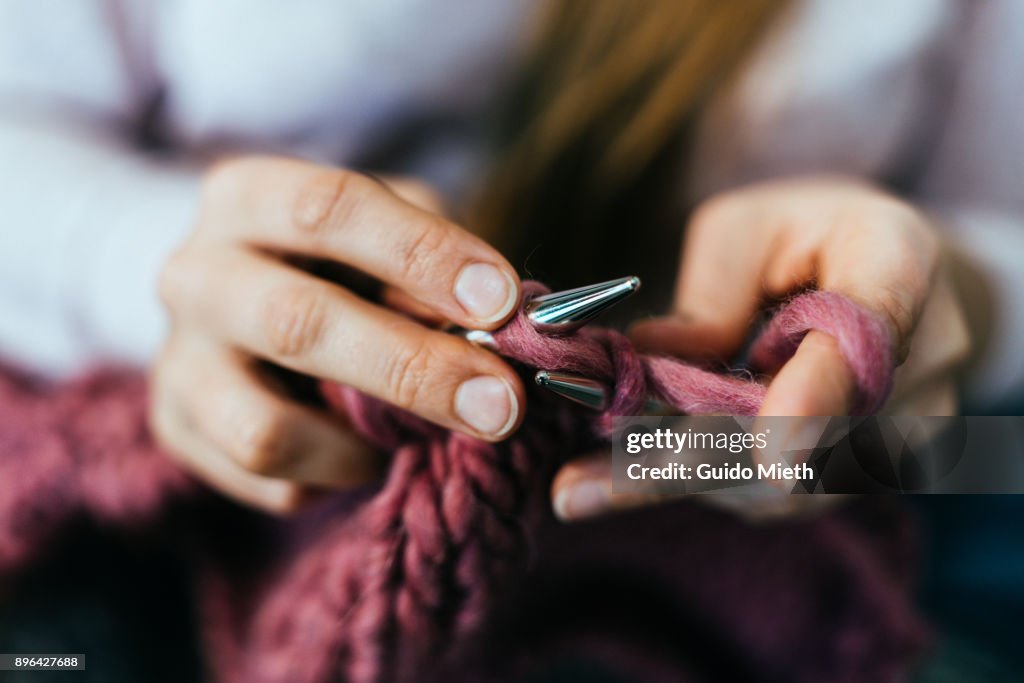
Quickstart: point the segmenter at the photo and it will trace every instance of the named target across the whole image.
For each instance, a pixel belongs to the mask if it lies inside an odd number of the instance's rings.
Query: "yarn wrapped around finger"
[[[604,328],[585,328],[574,335],[554,338],[537,331],[526,316],[518,316],[493,335],[500,353],[532,367],[569,372],[604,381],[614,389],[613,397],[597,424],[605,431],[610,430],[610,416],[640,414],[648,398],[656,398],[683,414],[717,414],[750,415],[757,413],[765,393],[764,385],[752,380],[713,372],[669,357],[640,355],[620,332]],[[838,293],[815,290],[799,295],[782,307],[772,318],[750,349],[750,366],[755,372],[774,373],[792,356],[805,334],[818,329],[834,338],[856,381],[856,398],[852,414],[871,414],[880,408],[892,389],[893,343],[883,319]],[[542,284],[523,282],[524,302],[548,291]]]

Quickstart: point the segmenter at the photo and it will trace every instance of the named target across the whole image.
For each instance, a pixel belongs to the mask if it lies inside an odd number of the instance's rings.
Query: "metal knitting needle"
[[[527,316],[538,330],[548,335],[563,335],[570,334],[614,305],[638,291],[641,285],[640,279],[634,275],[609,281],[540,296],[529,301],[524,309]],[[483,330],[466,330],[461,333],[467,340],[487,348],[495,348],[496,344],[491,333]]]
[[[535,380],[538,385],[552,392],[569,400],[598,411],[604,410],[608,404],[608,392],[604,385],[594,380],[569,374],[539,370],[535,376]]]
[[[608,388],[598,381],[572,374],[540,370],[535,375],[535,382],[540,386],[564,398],[592,409],[599,411],[606,409],[609,403]],[[670,406],[660,401],[650,400],[645,403],[644,415],[672,415],[678,412]]]
[[[615,304],[637,292],[642,284],[637,276],[630,276],[604,282],[540,296],[528,302],[524,311],[537,329],[548,334],[568,334],[582,326]]]

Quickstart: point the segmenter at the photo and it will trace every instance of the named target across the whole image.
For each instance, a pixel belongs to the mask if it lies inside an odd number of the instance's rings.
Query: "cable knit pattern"
[[[421,680],[427,663],[443,661],[452,644],[470,639],[483,624],[500,586],[523,574],[534,558],[534,530],[545,515],[550,475],[560,462],[607,437],[613,415],[638,413],[650,395],[686,413],[755,414],[765,389],[753,380],[713,373],[675,360],[636,354],[626,337],[611,330],[591,328],[563,338],[540,335],[522,314],[494,334],[501,354],[528,367],[579,373],[605,381],[615,392],[608,410],[597,416],[535,391],[523,428],[511,439],[496,445],[444,430],[342,385],[324,384],[323,395],[364,436],[392,454],[390,472],[380,489],[367,502],[313,523],[301,520],[287,524],[282,535],[296,540],[271,569],[256,570],[242,585],[212,561],[201,581],[200,608],[210,664],[218,680],[295,683],[401,681]],[[0,384],[0,480],[0,572],[23,565],[70,519],[85,514],[104,524],[144,527],[173,499],[195,495],[201,489],[158,452],[146,430],[144,379],[131,373],[103,372],[63,387],[42,388],[10,376]],[[882,404],[891,384],[891,346],[884,324],[836,294],[813,292],[792,300],[765,329],[750,355],[760,372],[776,370],[807,329],[820,329],[835,336],[858,381],[859,408],[869,412]],[[916,622],[908,615],[882,628],[868,614],[856,634],[878,648],[878,665],[897,672],[920,640]],[[869,589],[884,613],[903,610],[900,584],[876,580]],[[546,290],[536,283],[524,283],[524,300]],[[881,669],[865,665],[865,677],[845,680],[867,681]],[[890,645],[861,632],[875,626]]]

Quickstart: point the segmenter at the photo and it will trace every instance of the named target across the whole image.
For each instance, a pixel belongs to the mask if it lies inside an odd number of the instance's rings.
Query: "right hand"
[[[153,368],[151,422],[159,443],[199,476],[230,496],[267,511],[285,513],[297,508],[311,488],[341,488],[366,483],[378,472],[371,449],[336,417],[291,398],[259,371],[264,360],[299,373],[350,385],[443,426],[489,440],[503,439],[520,423],[524,395],[519,377],[498,356],[360,297],[341,286],[294,267],[284,257],[310,257],[342,264],[378,279],[395,299],[467,328],[496,329],[512,315],[518,301],[518,279],[508,262],[486,243],[438,215],[436,196],[414,181],[381,182],[356,173],[284,158],[244,157],[216,164],[205,176],[197,226],[164,267],[159,288],[171,322],[165,345]]]

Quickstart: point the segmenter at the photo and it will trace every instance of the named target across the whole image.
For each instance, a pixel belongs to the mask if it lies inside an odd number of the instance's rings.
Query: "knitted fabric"
[[[620,333],[594,327],[563,338],[540,335],[522,314],[494,334],[501,354],[528,367],[573,372],[606,381],[615,391],[608,410],[596,416],[542,394],[532,395],[524,427],[507,442],[492,444],[444,430],[342,385],[323,384],[323,397],[367,439],[391,453],[391,468],[383,485],[367,500],[341,496],[304,517],[276,525],[274,538],[259,549],[273,557],[242,568],[220,547],[220,538],[199,523],[189,547],[205,568],[198,582],[202,626],[211,670],[217,680],[311,683],[423,680],[431,667],[441,670],[467,658],[461,646],[479,637],[502,588],[521,580],[536,558],[537,531],[545,526],[549,480],[555,466],[608,435],[612,415],[637,413],[650,395],[686,413],[753,414],[759,406],[765,388],[752,380],[716,374],[671,359],[639,355]],[[8,374],[0,387],[0,574],[25,566],[72,519],[85,515],[105,525],[146,529],[174,500],[196,498],[203,491],[155,448],[146,428],[145,381],[132,372],[102,371],[68,385],[43,387]],[[807,629],[825,638],[826,663],[782,672],[789,680],[823,680],[821,667],[842,672],[826,680],[885,680],[900,673],[921,643],[921,631],[906,602],[906,562],[896,572],[879,548],[833,520],[822,520],[813,530],[824,539],[813,548],[829,557],[828,584],[858,598],[836,633],[809,618]],[[757,371],[774,372],[810,328],[834,335],[858,383],[858,409],[868,413],[882,405],[891,385],[891,347],[885,325],[840,295],[814,291],[794,299],[768,325],[750,352]],[[753,533],[739,522],[727,521],[736,538]],[[524,283],[524,300],[544,291],[540,284]],[[755,533],[747,543],[765,553]],[[728,561],[744,563],[740,550]]]

